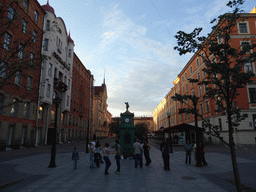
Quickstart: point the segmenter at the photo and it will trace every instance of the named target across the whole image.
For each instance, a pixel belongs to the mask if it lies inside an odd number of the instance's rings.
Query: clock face
[[[129,123],[129,118],[126,118],[125,121],[127,123]]]

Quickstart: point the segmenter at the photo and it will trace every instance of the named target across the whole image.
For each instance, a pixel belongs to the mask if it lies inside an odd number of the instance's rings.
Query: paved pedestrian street
[[[232,171],[231,159],[229,155],[214,152],[205,154],[209,166],[201,167],[197,167],[185,164],[185,153],[182,151],[175,151],[171,154],[170,165],[171,171],[165,171],[163,168],[163,162],[160,150],[152,147],[150,153],[152,161],[151,165],[135,168],[133,160],[126,159],[121,161],[121,173],[116,175],[116,165],[113,154],[109,156],[112,164],[109,170],[110,175],[104,176],[104,170],[105,166],[103,163],[100,168],[89,169],[89,154],[85,154],[85,152],[79,151],[80,160],[78,162],[78,169],[74,171],[71,159],[71,153],[61,153],[56,156],[57,168],[48,168],[50,160],[50,154],[42,154],[13,160],[0,163],[0,168],[6,172],[1,174],[1,191],[39,192],[41,191],[45,192],[49,191],[62,192],[68,191],[77,192],[83,191],[94,192],[115,192],[119,191],[130,192],[193,192],[193,191],[200,192],[215,192],[236,191],[235,185],[231,181],[233,176]],[[252,191],[250,188],[255,190],[255,174],[249,175],[248,178],[241,178],[243,185],[249,188],[242,191]],[[255,169],[256,165],[256,161],[241,158],[237,158],[238,166],[249,165],[250,169]],[[14,174],[11,182],[8,177],[10,170]],[[192,155],[192,164],[195,164],[194,155]],[[246,172],[247,166],[244,166]]]

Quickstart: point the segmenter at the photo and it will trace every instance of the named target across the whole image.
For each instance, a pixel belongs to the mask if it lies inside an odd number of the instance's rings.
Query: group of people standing
[[[90,155],[90,168],[92,169],[99,166],[103,163],[101,154],[100,152],[102,151],[104,162],[105,160],[105,175],[109,175],[108,171],[111,164],[109,157],[110,154],[115,154],[115,157],[117,169],[115,173],[120,173],[121,148],[118,140],[115,141],[114,151],[109,151],[109,143],[105,143],[104,147],[101,146],[99,141],[95,142],[91,142],[89,147]],[[145,166],[149,166],[151,162],[149,152],[151,148],[146,139],[143,141],[138,138],[134,144],[133,144],[135,164],[135,169],[139,164],[142,169],[143,165],[143,153],[146,161]],[[160,149],[162,153],[162,156],[164,164],[164,170],[170,170],[170,153],[172,153],[172,150],[169,144],[163,139],[163,141],[160,145]],[[191,164],[191,154],[193,150],[193,147],[189,140],[186,142],[185,149],[186,154],[185,163]],[[199,147],[198,159],[203,165],[207,165],[204,155],[205,153],[204,149],[204,145],[200,142]],[[77,160],[79,160],[79,156],[75,146],[72,156],[73,163],[74,169],[77,169]]]
[[[140,164],[141,169],[143,166],[143,153],[146,161],[146,164],[144,165],[149,166],[151,162],[151,161],[150,157],[149,152],[151,148],[146,140],[143,143],[143,141],[139,139],[138,138],[134,144],[133,144],[135,159],[135,168],[137,168],[137,165]]]

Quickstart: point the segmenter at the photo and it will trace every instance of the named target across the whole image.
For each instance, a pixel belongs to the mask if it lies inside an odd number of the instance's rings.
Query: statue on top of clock
[[[129,106],[129,103],[127,102],[125,102],[126,106],[126,111],[130,111],[128,110]]]

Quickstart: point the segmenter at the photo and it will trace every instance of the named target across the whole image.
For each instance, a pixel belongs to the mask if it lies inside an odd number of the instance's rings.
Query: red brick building
[[[28,145],[26,144],[36,145],[36,127],[44,123],[41,121],[37,121],[38,99],[38,94],[40,78],[40,66],[42,62],[41,51],[42,44],[43,26],[45,12],[41,7],[39,3],[35,0],[11,1],[13,0],[0,0],[0,7],[1,11],[0,16],[0,66],[0,129],[1,127],[0,138],[1,142],[9,146]]]
[[[88,126],[88,121],[90,122],[90,126],[91,128],[92,120],[93,97],[93,84],[94,78],[90,71],[86,69],[82,62],[81,62],[78,57],[74,52],[73,63],[72,87],[71,96],[71,107],[69,115],[68,134],[68,140],[81,140],[86,138]]]
[[[218,125],[220,128],[220,135],[228,142],[228,131],[227,116],[221,114],[215,111],[218,107],[215,100],[202,98],[206,91],[206,86],[190,83],[189,78],[194,79],[199,79],[199,81],[206,79],[207,75],[202,69],[206,67],[204,62],[205,54],[198,50],[191,58],[189,61],[178,75],[174,82],[174,86],[153,112],[154,126],[155,131],[161,127],[168,127],[169,121],[167,114],[169,111],[170,115],[170,122],[171,126],[185,123],[194,125],[194,115],[190,114],[178,114],[179,108],[185,107],[186,103],[175,101],[170,98],[177,93],[183,95],[195,95],[199,98],[197,106],[199,113],[213,125]],[[235,142],[238,144],[256,144],[256,77],[253,77],[251,83],[242,88],[238,89],[239,95],[234,100],[233,104],[241,109],[241,114],[245,113],[248,114],[248,118],[240,123],[240,125],[235,129],[234,136]],[[256,32],[256,12],[252,11],[251,13],[241,14],[241,18],[235,27],[233,27],[230,36],[230,44],[232,48],[242,49],[244,45],[253,43]],[[252,61],[245,64],[243,71],[256,73],[256,61]],[[219,142],[219,139],[211,135],[205,134],[205,142]],[[199,127],[204,127],[204,122],[199,118]],[[213,60],[214,58],[211,54],[208,58]],[[222,40],[220,36],[218,40],[220,44]],[[188,101],[188,105],[192,105],[192,101]],[[247,52],[243,57],[248,57]],[[256,52],[255,48],[250,52]],[[205,133],[210,132],[208,128]],[[214,85],[209,85],[209,87],[214,87]]]

